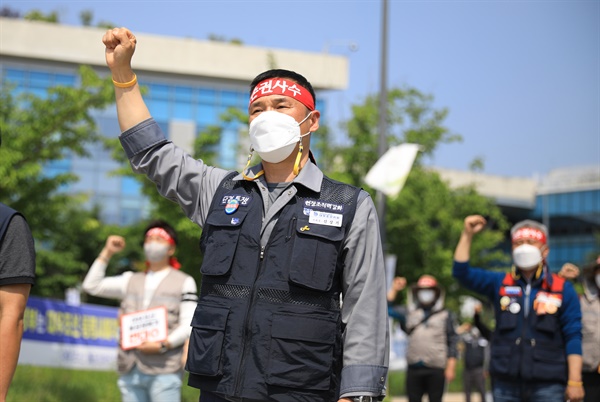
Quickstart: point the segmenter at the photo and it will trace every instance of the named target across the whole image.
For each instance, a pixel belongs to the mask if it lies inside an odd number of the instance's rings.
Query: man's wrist
[[[131,68],[127,68],[129,69],[117,69],[111,70],[112,78],[115,81],[123,83],[125,82],[129,82],[134,79],[135,75],[135,74]]]
[[[354,402],[375,402],[380,400],[376,397],[370,396],[354,396],[349,398]]]
[[[166,353],[169,349],[169,346],[167,341],[162,341],[161,343],[160,341],[159,353],[164,354],[162,353]]]
[[[106,263],[108,263],[110,260],[112,256],[110,253],[103,251],[98,255],[97,259],[99,259]]]

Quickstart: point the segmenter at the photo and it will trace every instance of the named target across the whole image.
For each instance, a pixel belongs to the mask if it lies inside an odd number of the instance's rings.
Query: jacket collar
[[[315,192],[320,192],[323,178],[323,173],[313,162],[309,160],[294,179],[292,182],[295,184],[299,184]],[[263,169],[262,162],[249,168],[248,176],[255,175]],[[256,179],[266,185],[267,183],[263,175]],[[245,180],[241,174],[237,174],[233,180]]]

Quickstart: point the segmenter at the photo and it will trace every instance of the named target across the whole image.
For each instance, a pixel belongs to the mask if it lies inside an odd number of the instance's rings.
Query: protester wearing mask
[[[419,402],[426,393],[430,402],[440,402],[444,393],[445,385],[454,379],[458,352],[457,347],[458,336],[455,330],[455,320],[453,314],[448,310],[444,308],[444,292],[434,277],[430,275],[422,275],[408,292],[406,314],[398,311],[398,318],[402,328],[408,335],[407,353],[406,357],[407,361],[406,390],[409,402]],[[393,301],[397,291],[401,291],[403,287],[395,287],[388,294],[388,300]],[[406,280],[400,276],[398,283],[406,284]]]
[[[120,374],[118,384],[124,402],[155,402],[164,401],[175,402],[180,401],[183,369],[185,358],[182,353],[184,344],[188,339],[191,329],[190,325],[198,298],[196,285],[193,278],[179,270],[180,266],[174,255],[178,238],[172,227],[163,221],[154,221],[146,228],[143,245],[145,258],[145,269],[142,273],[129,271],[117,276],[106,277],[105,273],[112,256],[124,250],[126,244],[123,237],[116,235],[109,236],[104,247],[92,265],[82,285],[84,291],[95,296],[121,300],[120,316],[165,307],[167,313],[162,316],[167,327],[167,337],[163,340],[147,340],[136,346],[129,345],[126,339],[121,339],[118,357],[118,370]]]
[[[584,294],[580,298],[582,314],[583,338],[583,373],[582,373],[585,392],[585,402],[595,402],[600,401],[600,256],[598,256],[596,261],[586,266],[583,271]]]
[[[549,251],[547,240],[548,233],[546,227],[538,222],[527,220],[517,223],[511,230],[513,266],[511,272],[505,273],[473,268],[469,265],[471,243],[474,235],[482,231],[487,223],[481,215],[473,215],[465,218],[463,230],[454,255],[453,275],[464,287],[488,297],[495,309],[496,325],[491,344],[490,374],[493,378],[493,393],[495,402],[521,401],[540,402],[562,402],[565,397],[572,402],[583,400],[584,395],[581,373],[582,368],[581,317],[580,304],[572,283],[551,272],[545,261]]]
[[[200,401],[289,402],[375,401],[384,397],[389,349],[385,273],[377,216],[372,199],[366,191],[327,178],[316,165],[309,149],[311,134],[319,128],[320,113],[315,107],[315,94],[310,83],[301,75],[289,70],[270,70],[258,75],[251,83],[248,110],[251,148],[247,166],[239,173],[206,165],[203,161],[189,155],[166,138],[144,104],[131,63],[136,44],[136,37],[124,27],[107,31],[103,38],[106,60],[114,82],[122,145],[135,172],[148,175],[162,195],[178,203],[187,217],[203,228],[200,243],[203,254],[201,297],[193,319],[186,370],[190,372],[189,385],[201,389]],[[263,159],[261,163],[249,168],[254,151]]]

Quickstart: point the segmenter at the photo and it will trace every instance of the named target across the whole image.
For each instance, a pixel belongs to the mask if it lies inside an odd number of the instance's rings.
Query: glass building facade
[[[565,262],[571,262],[581,267],[596,259],[600,252],[600,166],[591,166],[572,169],[559,169],[550,173],[542,182],[536,198],[535,208],[530,212],[530,218],[548,224],[550,233],[549,239],[550,253],[548,257],[548,264],[555,270],[559,270]]]
[[[176,143],[191,151],[194,138],[210,126],[218,125],[223,129],[217,152],[218,166],[228,169],[241,169],[240,161],[246,158],[248,149],[243,135],[248,130],[238,122],[226,123],[219,117],[230,108],[247,109],[249,87],[203,83],[196,80],[185,83],[156,77],[146,74],[138,74],[139,82],[145,89],[144,98],[151,114],[166,135]],[[47,165],[44,170],[48,176],[68,172],[75,173],[80,179],[63,190],[72,193],[82,193],[88,195],[88,207],[100,206],[101,219],[106,223],[125,225],[147,218],[150,206],[147,199],[141,194],[140,183],[131,177],[114,176],[111,172],[120,167],[99,142],[88,147],[89,157],[84,158],[73,155]],[[57,85],[72,86],[77,85],[78,75],[72,70],[0,63],[0,70],[3,82],[14,87],[15,94],[27,92],[43,98],[49,88]],[[114,138],[120,134],[116,110],[113,105],[102,112],[94,112],[93,116],[102,135]],[[317,107],[322,113],[322,124],[326,124],[326,104],[318,100]]]

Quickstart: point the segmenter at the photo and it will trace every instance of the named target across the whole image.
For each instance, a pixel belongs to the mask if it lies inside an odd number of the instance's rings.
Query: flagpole
[[[378,154],[380,158],[387,151],[387,29],[387,24],[388,4],[387,0],[382,0],[381,60],[380,61],[380,82],[379,105],[379,113],[378,130],[379,136],[378,141]],[[384,193],[377,191],[376,196],[376,207],[378,214],[382,246],[385,254],[387,250],[387,244],[385,218],[385,214],[386,198]]]

